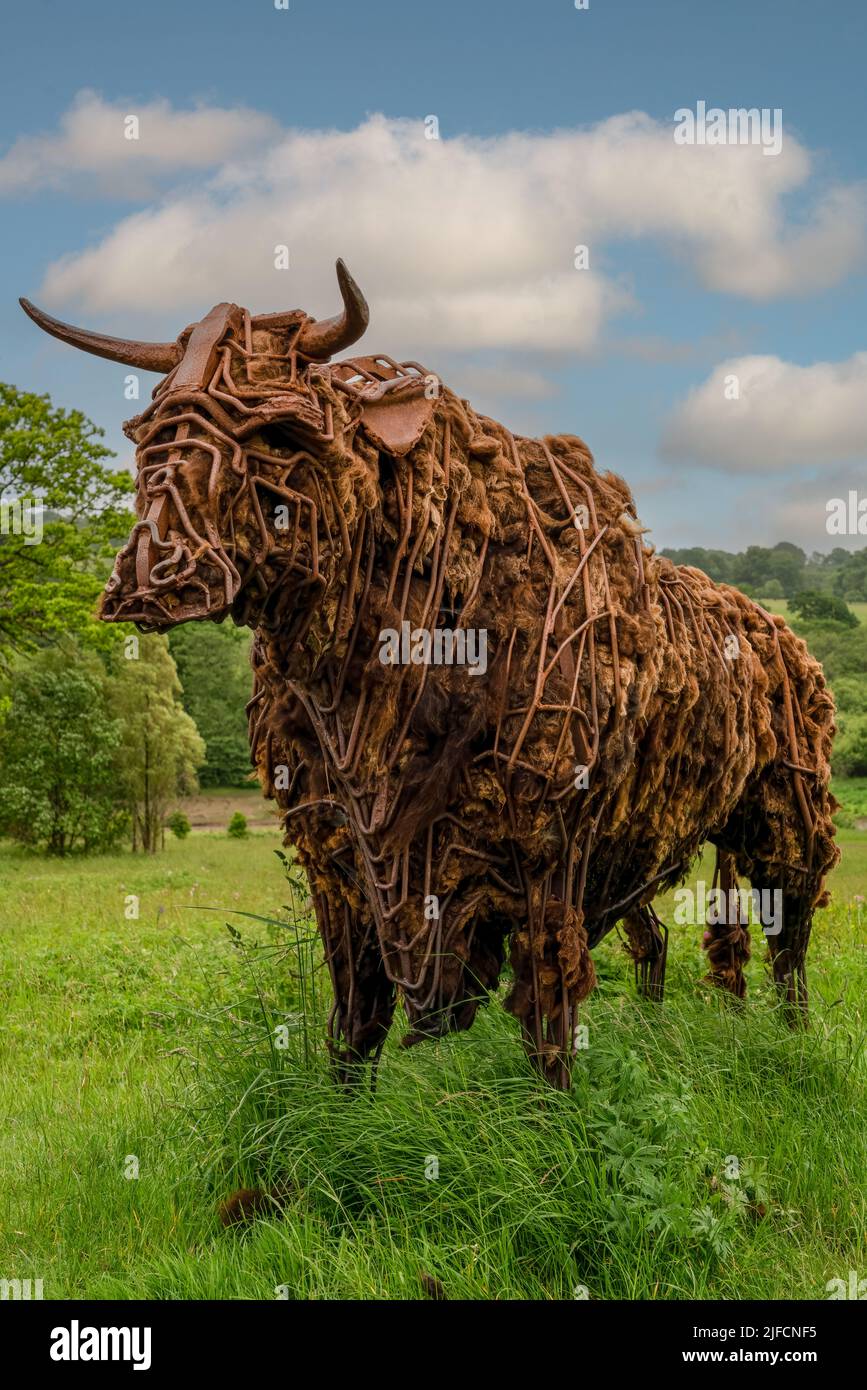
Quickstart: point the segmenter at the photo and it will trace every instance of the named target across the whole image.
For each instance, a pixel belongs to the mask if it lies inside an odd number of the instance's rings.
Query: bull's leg
[[[662,923],[651,905],[632,910],[622,921],[627,938],[626,947],[634,962],[636,987],[643,996],[656,1002],[661,1002],[663,998],[667,957],[668,927]]]
[[[512,923],[496,912],[483,916],[467,909],[456,892],[452,898],[436,938],[420,971],[414,988],[402,990],[402,999],[410,1029],[401,1042],[402,1047],[411,1047],[426,1040],[469,1029],[480,1007],[487,1003],[490,993],[498,986],[504,957],[504,943]]]
[[[832,802],[825,787],[816,789],[809,807],[815,814],[811,833],[790,783],[778,778],[772,783],[762,783],[746,798],[724,832],[730,860],[737,860],[738,868],[752,883],[754,918],[761,915],[761,929],[767,939],[770,966],[787,1019],[794,1026],[806,1023],[808,1002],[806,959],[814,911],[826,903],[825,876],[838,857],[833,841]]]
[[[769,962],[775,984],[789,1022],[794,1025],[806,1023],[808,1002],[806,963],[813,913],[822,899],[824,874],[786,865],[771,857],[775,841],[768,838],[768,856],[756,852],[744,858],[741,868],[749,872],[752,889],[753,920],[760,928],[767,940]],[[731,943],[749,951],[745,927],[729,924],[709,928],[708,955],[721,975],[731,969]],[[733,860],[735,855],[720,851],[720,864],[726,859]]]
[[[704,948],[708,956],[709,970],[706,979],[712,984],[729,992],[739,999],[744,999],[747,989],[744,968],[751,955],[750,937],[747,922],[747,914],[742,903],[735,870],[734,856],[727,851],[718,850],[713,885],[716,892],[709,914],[704,935]]]
[[[806,957],[812,924],[813,906],[818,890],[815,880],[806,880],[804,893],[785,892],[779,885],[779,878],[755,883],[762,916],[762,929],[767,937],[769,960],[775,984],[789,1022],[796,1026],[806,1022],[808,1010],[808,994],[806,968]]]
[[[333,1000],[327,1023],[327,1041],[336,1077],[344,1084],[361,1078],[360,1062],[370,1061],[376,1063],[388,1033],[395,1008],[395,988],[386,971],[370,907],[363,888],[361,873],[346,825],[323,816],[308,820],[298,816],[293,822],[293,838],[299,861],[306,873],[333,992]]]
[[[578,1007],[595,986],[596,978],[582,916],[575,908],[556,898],[548,897],[543,909],[538,885],[530,885],[528,918],[512,933],[511,960],[514,983],[504,1007],[520,1020],[526,1048],[534,1064],[548,1082],[558,1089],[568,1089],[571,1084],[571,1070],[577,1044]]]
[[[377,1062],[392,1021],[395,1005],[395,990],[385,971],[374,925],[367,908],[351,905],[346,896],[324,886],[325,876],[319,872],[313,900],[333,990],[333,1001],[327,1024],[328,1045],[337,1078],[344,1084],[359,1079],[358,1064],[366,1061]]]

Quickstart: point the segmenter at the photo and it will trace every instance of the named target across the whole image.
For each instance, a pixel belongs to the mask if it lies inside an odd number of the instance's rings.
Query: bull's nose
[[[238,571],[221,547],[198,541],[194,533],[182,524],[169,495],[155,497],[146,516],[137,522],[126,544],[118,554],[102,599],[101,616],[108,621],[133,621],[146,630],[163,630],[180,622],[224,616],[241,586]]]

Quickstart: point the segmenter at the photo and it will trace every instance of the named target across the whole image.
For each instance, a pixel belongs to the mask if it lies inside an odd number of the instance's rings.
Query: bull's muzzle
[[[134,622],[145,630],[163,630],[184,621],[223,618],[230,607],[240,586],[238,573],[220,545],[190,534],[186,527],[179,528],[168,497],[160,496],[153,499],[145,517],[136,524],[127,542],[117,555],[114,567],[103,594],[101,616],[106,621]]]

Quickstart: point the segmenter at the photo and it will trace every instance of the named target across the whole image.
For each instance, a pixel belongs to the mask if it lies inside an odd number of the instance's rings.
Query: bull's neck
[[[413,629],[460,625],[460,603],[447,587],[447,563],[452,545],[452,532],[459,499],[451,489],[435,494],[428,475],[424,492],[420,491],[418,474],[407,469],[385,479],[376,505],[362,511],[344,533],[339,558],[318,590],[311,587],[293,605],[286,605],[287,620],[273,620],[256,628],[257,645],[273,683],[292,681],[326,704],[339,692],[357,690],[367,664],[377,655],[386,632],[400,633],[405,622]],[[485,559],[481,552],[480,573]]]

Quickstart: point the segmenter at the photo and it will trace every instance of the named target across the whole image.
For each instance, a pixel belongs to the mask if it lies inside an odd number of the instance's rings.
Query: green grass
[[[838,777],[831,780],[832,791],[841,805],[845,814],[851,819],[862,819],[867,820],[867,777]]]
[[[595,953],[601,986],[583,1011],[590,1043],[579,1055],[572,1094],[556,1094],[540,1085],[521,1051],[515,1023],[493,1002],[468,1034],[404,1052],[390,1039],[374,1094],[335,1088],[320,1044],[328,991],[301,897],[283,879],[272,833],[235,843],[223,835],[194,834],[150,861],[130,855],[56,864],[0,849],[0,1023],[3,1047],[0,1224],[1,1277],[43,1278],[46,1298],[274,1298],[281,1287],[293,1298],[418,1298],[422,1273],[441,1280],[450,1298],[573,1298],[580,1285],[594,1298],[823,1298],[828,1279],[867,1269],[865,1042],[865,896],[867,836],[844,830],[833,906],[818,916],[809,960],[814,1019],[808,1033],[792,1034],[779,1019],[756,942],[747,1007],[739,1011],[701,985],[700,928],[672,927],[667,1000],[662,1009],[638,1001],[616,938]],[[218,1202],[239,1185],[274,1181],[288,1192],[286,1209],[243,1229],[224,1231],[215,1216]],[[140,895],[139,919],[124,918],[125,898]],[[274,1046],[278,1023],[289,1024],[289,1049]],[[231,913],[240,910],[293,922],[283,926]],[[728,1157],[737,1157],[740,1178],[725,1177]]]

